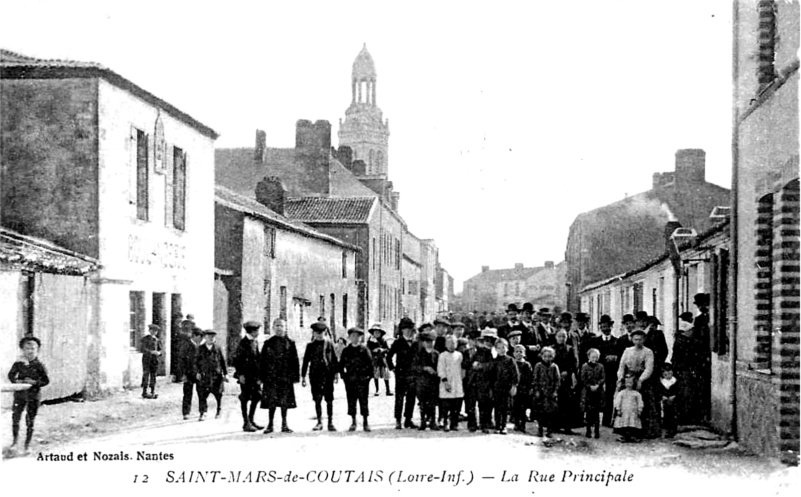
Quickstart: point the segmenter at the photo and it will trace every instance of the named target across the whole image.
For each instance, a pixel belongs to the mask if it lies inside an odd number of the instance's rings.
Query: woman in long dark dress
[[[702,390],[701,381],[702,377],[701,370],[703,358],[703,348],[695,333],[694,327],[692,323],[693,317],[692,313],[686,312],[681,315],[679,326],[679,332],[676,336],[673,348],[672,363],[675,375],[679,383],[679,397],[677,407],[678,424],[694,424],[700,422],[702,411]]]
[[[557,427],[560,432],[567,434],[572,434],[572,429],[573,420],[578,410],[578,406],[574,394],[576,383],[577,360],[572,347],[567,344],[567,332],[563,328],[556,333],[556,343],[553,347],[555,354],[554,363],[558,366],[560,373],[560,384],[558,394],[558,408]]]
[[[300,365],[295,342],[286,336],[286,322],[281,319],[275,319],[273,326],[274,335],[265,342],[260,356],[263,391],[261,407],[269,409],[269,423],[264,432],[270,434],[273,430],[273,423],[276,408],[280,407],[282,419],[282,433],[292,433],[287,424],[287,410],[296,407],[294,384],[300,382]]]
[[[645,332],[641,330],[635,330],[629,335],[634,345],[626,349],[623,353],[618,371],[618,390],[622,389],[623,381],[627,374],[632,374],[636,380],[635,389],[640,392],[644,406],[641,417],[642,431],[645,438],[656,438],[661,437],[660,408],[653,384],[654,361],[654,352],[644,346]]]

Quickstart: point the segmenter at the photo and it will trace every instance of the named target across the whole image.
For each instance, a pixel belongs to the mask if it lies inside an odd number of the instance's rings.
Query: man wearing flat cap
[[[159,364],[159,358],[162,354],[162,346],[159,338],[160,328],[157,324],[150,324],[145,331],[142,337],[140,345],[140,349],[142,353],[142,368],[143,372],[142,381],[142,397],[146,399],[154,399],[158,397],[155,393],[156,377]],[[149,395],[147,392],[148,386],[150,390]]]
[[[340,359],[339,367],[341,376],[345,383],[348,408],[348,414],[353,419],[349,431],[357,430],[356,413],[356,407],[358,402],[360,413],[363,418],[363,430],[367,432],[371,431],[368,421],[369,413],[368,397],[370,380],[373,376],[372,356],[369,350],[362,342],[364,334],[362,329],[356,327],[348,329],[348,345],[343,349]]]
[[[217,333],[211,329],[203,330],[204,341],[198,349],[195,361],[196,376],[198,383],[199,407],[200,414],[199,421],[204,421],[207,410],[207,400],[209,393],[213,395],[217,403],[216,418],[221,417],[221,406],[223,390],[223,383],[227,381],[227,367],[225,359],[219,346],[215,342]]]
[[[524,324],[519,321],[518,317],[520,311],[516,304],[512,303],[508,305],[506,312],[507,321],[497,328],[498,337],[507,339],[509,332],[516,330],[523,332],[527,330]]]
[[[261,324],[254,321],[248,321],[243,324],[244,334],[239,343],[234,358],[233,365],[235,369],[235,374],[241,389],[239,398],[243,423],[243,431],[254,432],[264,428],[254,421],[255,412],[258,408],[258,404],[261,399],[260,360],[258,337]]]
[[[392,344],[387,355],[388,367],[395,375],[395,407],[394,412],[396,423],[396,429],[409,428],[417,428],[412,421],[416,396],[414,381],[414,374],[412,370],[412,364],[416,348],[413,338],[415,324],[407,316],[400,320],[398,328],[401,334]],[[404,420],[403,425],[401,423],[402,415]]]
[[[312,397],[314,402],[317,422],[312,431],[319,431],[323,429],[322,418],[322,400],[325,399],[327,406],[328,431],[336,431],[333,422],[334,383],[336,382],[339,368],[338,361],[333,344],[324,337],[330,331],[325,323],[319,321],[311,325],[313,340],[306,346],[301,370],[302,386],[306,387],[306,376],[308,371],[310,380]]]

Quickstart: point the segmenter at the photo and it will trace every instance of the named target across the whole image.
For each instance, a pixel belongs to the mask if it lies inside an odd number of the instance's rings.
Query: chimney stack
[[[302,119],[297,121],[296,126],[296,149],[300,149],[306,152],[317,152],[326,155],[330,153],[331,143],[331,126],[329,122],[324,120],[319,120],[312,124],[311,121]]]
[[[257,164],[264,164],[266,156],[266,131],[256,129],[256,138],[254,159]]]
[[[270,209],[279,214],[284,215],[285,209],[286,189],[278,176],[265,177],[265,178],[256,185],[256,200]]]
[[[705,151],[701,149],[679,149],[675,155],[675,180],[678,186],[680,184],[686,185],[703,183],[705,180]]]
[[[670,252],[671,236],[676,229],[682,226],[680,222],[670,220],[665,225],[665,240],[666,244],[665,246],[667,251]]]
[[[481,271],[483,273],[489,271],[489,266],[482,266]]]
[[[516,270],[520,270],[524,269],[524,264],[522,263],[515,263],[514,269]]]
[[[399,202],[400,193],[398,192],[392,192],[391,195],[391,201],[392,209],[396,212],[398,212],[398,208]]]

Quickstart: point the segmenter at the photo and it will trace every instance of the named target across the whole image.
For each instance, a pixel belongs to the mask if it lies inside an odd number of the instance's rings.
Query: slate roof
[[[305,198],[287,200],[285,207],[286,217],[305,222],[326,223],[367,223],[376,202],[376,197],[303,197]]]
[[[496,283],[505,281],[526,280],[544,269],[543,267],[524,268],[520,269],[513,268],[490,270],[482,272],[466,280],[466,282]]]
[[[356,251],[362,251],[359,247],[343,242],[336,238],[318,231],[298,221],[289,219],[275,212],[257,201],[239,194],[219,185],[215,187],[215,203],[229,208],[267,221],[283,229],[309,237],[321,240]]]
[[[84,62],[71,60],[35,58],[0,48],[0,79],[52,79],[72,77],[97,77],[102,78],[119,87],[129,91],[149,103],[163,109],[177,119],[194,128],[204,135],[214,139],[218,138],[219,134],[212,129],[118,74],[100,64],[92,62]]]
[[[59,274],[82,276],[98,269],[100,263],[96,259],[73,252],[44,240],[20,234],[14,231],[4,228],[0,228],[0,266],[9,266],[14,269]]]

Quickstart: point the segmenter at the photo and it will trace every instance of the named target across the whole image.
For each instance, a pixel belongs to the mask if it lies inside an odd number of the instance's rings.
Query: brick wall
[[[69,249],[98,258],[98,182],[97,81],[93,79],[64,79],[60,80],[0,80],[0,147],[2,151],[2,169],[0,173],[0,223],[24,234],[42,237]]]

